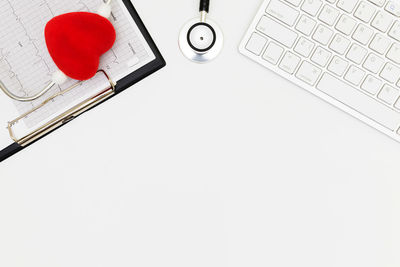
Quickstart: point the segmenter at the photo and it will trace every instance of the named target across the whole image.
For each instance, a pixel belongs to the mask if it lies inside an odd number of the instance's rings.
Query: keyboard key
[[[302,1],[303,0],[287,0],[285,1],[295,6],[299,6]]]
[[[312,16],[316,16],[319,10],[322,5],[322,1],[318,0],[305,0],[302,6],[301,7],[302,10]]]
[[[380,10],[374,18],[371,24],[375,29],[377,29],[382,32],[386,32],[389,28],[391,25],[393,21],[392,17],[387,13],[385,12],[381,12]]]
[[[324,22],[329,25],[333,25],[339,15],[339,11],[328,5],[325,5],[320,14],[318,18],[323,22]]]
[[[316,25],[316,22],[310,18],[304,15],[302,15],[302,16],[299,20],[296,26],[296,29],[306,35],[309,36],[313,30]]]
[[[361,64],[367,54],[367,50],[364,48],[356,44],[353,44],[349,50],[346,56],[346,58],[347,58],[357,64]]]
[[[246,46],[246,49],[258,56],[260,55],[263,49],[267,42],[267,39],[257,33],[253,33],[251,37]]]
[[[296,77],[312,86],[316,83],[322,71],[317,67],[306,61],[304,61],[297,72]]]
[[[350,41],[346,38],[338,34],[336,34],[331,43],[329,47],[334,51],[341,55],[343,55],[349,46],[350,45]]]
[[[393,38],[398,41],[400,41],[400,22],[398,21],[396,21],[390,30],[388,34]]]
[[[314,47],[314,43],[308,40],[303,37],[301,37],[296,45],[294,49],[294,51],[305,57],[309,57]]]
[[[393,105],[398,98],[399,97],[399,93],[398,89],[392,87],[388,85],[384,85],[384,86],[378,95],[378,98],[390,105]]]
[[[320,47],[317,47],[314,53],[311,58],[312,61],[322,67],[325,67],[327,64],[331,56],[331,52],[328,51]]]
[[[374,33],[372,29],[369,28],[362,24],[360,24],[356,29],[354,33],[353,34],[352,38],[362,44],[367,45],[373,34]]]
[[[337,1],[335,0],[325,0],[328,2],[332,4],[333,4]]]
[[[386,56],[395,63],[400,64],[400,44],[395,43],[395,44],[392,45]]]
[[[386,106],[379,103],[375,100],[337,78],[329,74],[325,73],[317,85],[317,88],[321,91],[337,100],[351,109],[359,113],[393,131],[397,130],[400,122],[400,113],[398,113]]]
[[[333,34],[333,31],[330,29],[322,25],[319,25],[314,33],[313,37],[312,38],[316,41],[324,45],[327,45]]]
[[[284,49],[278,45],[272,42],[270,42],[266,49],[265,54],[264,52],[263,58],[269,62],[275,65],[277,64],[280,58],[284,51]]]
[[[290,48],[292,47],[296,40],[298,35],[293,31],[280,24],[276,22],[270,18],[263,16],[257,26],[257,30],[273,39],[287,47]]]
[[[381,88],[382,86],[382,81],[378,79],[371,75],[368,75],[361,86],[362,89],[367,92],[373,95],[376,95]]]
[[[293,26],[299,15],[299,12],[293,8],[289,6],[278,0],[271,0],[266,10],[267,13],[289,26]]]
[[[391,41],[387,38],[380,34],[376,34],[371,43],[370,44],[370,48],[376,52],[383,55],[387,50],[389,47],[391,43]]]
[[[339,76],[342,76],[344,73],[348,65],[348,62],[336,56],[335,56],[330,63],[328,67],[328,70]]]
[[[400,78],[400,68],[397,67],[390,63],[387,63],[380,74],[381,77],[387,81],[391,83],[396,83]]]
[[[385,4],[386,0],[367,0],[369,1],[373,4],[377,6],[381,7]]]
[[[398,99],[395,104],[394,107],[398,110],[400,110],[400,99]],[[400,128],[399,128],[397,133],[400,134]]]
[[[335,28],[339,31],[346,35],[350,35],[356,25],[356,21],[348,16],[346,15],[342,15],[338,21]]]
[[[398,17],[400,17],[400,2],[398,1],[389,1],[385,8],[385,10],[394,15]]]
[[[361,82],[365,75],[365,71],[362,70],[354,66],[351,66],[347,72],[344,77],[346,80],[354,85],[358,86]]]
[[[286,53],[281,62],[279,66],[280,68],[290,74],[293,74],[295,71],[301,60],[300,57],[297,56],[290,52],[286,52]]]
[[[339,0],[337,7],[345,11],[345,12],[352,13],[358,2],[358,0]]]
[[[387,0],[370,0],[368,1],[380,7],[382,7],[386,1]]]
[[[373,16],[376,10],[376,8],[375,6],[364,1],[362,1],[357,8],[354,14],[354,16],[367,23],[369,23]]]
[[[363,65],[364,68],[370,71],[375,74],[379,72],[384,63],[384,60],[376,55],[371,53],[367,58]]]

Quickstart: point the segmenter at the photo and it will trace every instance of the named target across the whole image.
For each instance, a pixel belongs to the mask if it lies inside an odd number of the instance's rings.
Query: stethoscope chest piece
[[[223,34],[219,26],[213,21],[209,19],[205,20],[205,13],[201,19],[197,18],[191,20],[185,24],[180,33],[179,38],[179,46],[181,50],[185,57],[192,61],[200,63],[205,63],[210,61],[217,57],[221,51],[223,47]]]

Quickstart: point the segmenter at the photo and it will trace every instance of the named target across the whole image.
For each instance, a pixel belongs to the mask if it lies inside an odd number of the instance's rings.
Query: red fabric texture
[[[81,12],[74,12],[61,15],[54,18],[48,22],[45,28],[45,37],[48,50],[53,60],[59,69],[66,75],[71,78],[78,80],[87,80],[93,77],[98,70],[101,55],[111,49],[116,39],[116,33],[114,28],[109,20],[95,13]]]

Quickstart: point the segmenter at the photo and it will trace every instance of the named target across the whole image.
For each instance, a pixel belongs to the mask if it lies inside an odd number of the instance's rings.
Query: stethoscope
[[[207,18],[207,15],[209,11],[210,0],[200,0],[200,18],[195,18],[186,23],[182,29],[179,36],[179,46],[183,54],[190,60],[199,63],[205,63],[210,61],[217,57],[221,51],[223,46],[223,33],[217,24],[213,21]]]

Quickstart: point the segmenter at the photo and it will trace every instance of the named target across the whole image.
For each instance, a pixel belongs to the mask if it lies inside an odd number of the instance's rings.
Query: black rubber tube
[[[205,11],[208,13],[209,11],[210,0],[201,0],[200,3],[200,12]]]

